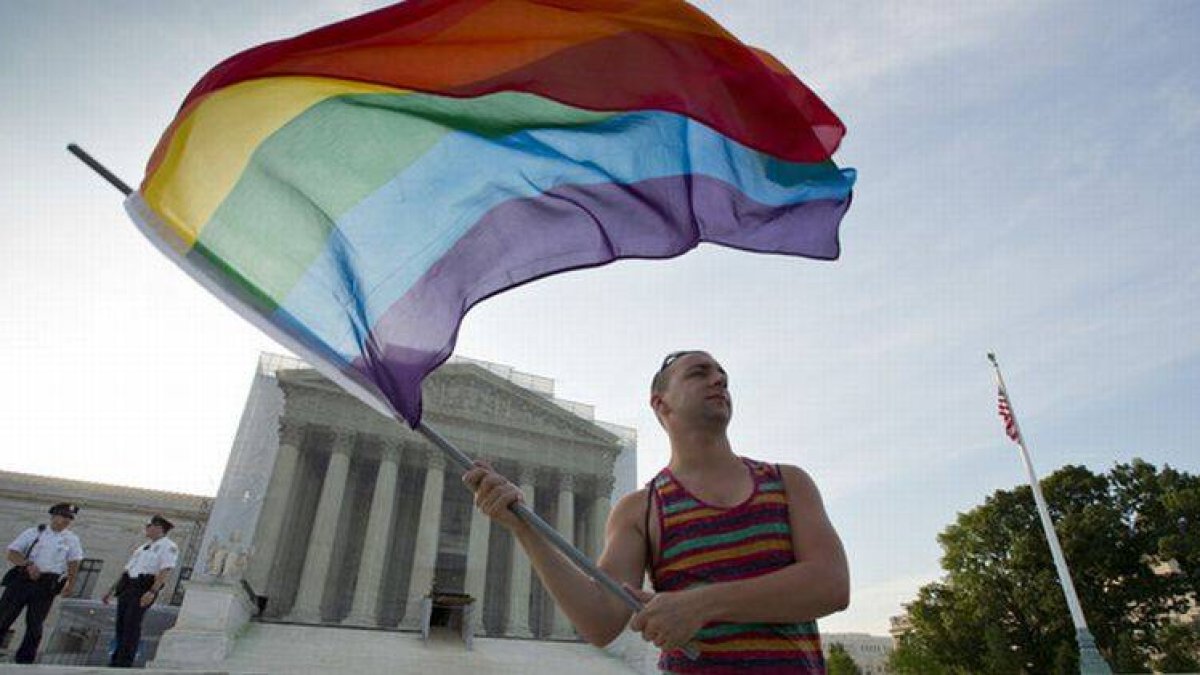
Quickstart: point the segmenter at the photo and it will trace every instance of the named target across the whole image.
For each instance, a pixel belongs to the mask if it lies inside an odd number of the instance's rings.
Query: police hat
[[[73,520],[78,512],[79,510],[79,506],[73,504],[64,502],[53,505],[49,510],[50,515],[56,515],[65,517]]]
[[[150,520],[149,525],[157,525],[162,527],[164,532],[168,532],[175,526],[171,522],[164,517],[156,513]]]

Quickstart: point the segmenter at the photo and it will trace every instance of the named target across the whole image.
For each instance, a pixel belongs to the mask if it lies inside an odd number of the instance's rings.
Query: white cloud
[[[914,600],[919,588],[940,578],[938,571],[927,574],[892,578],[859,588],[852,588],[850,606],[844,611],[821,620],[819,624],[823,633],[840,632],[860,632],[878,635],[887,635],[889,627],[888,618],[903,614],[903,605]]]

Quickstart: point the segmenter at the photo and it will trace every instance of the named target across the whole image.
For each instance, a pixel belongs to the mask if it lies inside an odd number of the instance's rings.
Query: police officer
[[[101,600],[107,605],[115,594],[118,600],[115,630],[117,645],[108,666],[127,668],[132,667],[141,635],[142,621],[147,610],[155,601],[166,583],[178,559],[178,547],[167,535],[174,525],[161,515],[154,515],[145,526],[146,536],[150,541],[136,547],[120,578]]]
[[[7,547],[7,559],[13,566],[4,578],[4,591],[0,599],[0,635],[5,634],[21,612],[25,610],[26,629],[24,638],[15,655],[15,662],[26,664],[34,662],[42,635],[43,625],[54,598],[60,592],[70,595],[84,554],[79,538],[69,529],[79,509],[71,503],[59,503],[48,509],[51,516],[49,526],[43,524],[23,530]]]

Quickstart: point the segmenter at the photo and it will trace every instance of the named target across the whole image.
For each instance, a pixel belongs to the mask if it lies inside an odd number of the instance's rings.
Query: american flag
[[[1021,443],[1019,430],[1010,404],[1006,393],[1002,385],[998,390],[998,408],[999,414],[1004,423],[1006,433],[1014,442]]]

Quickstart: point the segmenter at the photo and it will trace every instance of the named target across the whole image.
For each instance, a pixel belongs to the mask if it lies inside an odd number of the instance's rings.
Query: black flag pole
[[[644,609],[644,604],[619,583],[602,570],[524,503],[516,502],[509,507],[513,512],[586,574],[619,599],[635,613]],[[423,422],[419,422],[415,429],[440,450],[449,459],[465,471],[475,467],[474,461],[435,430]],[[132,193],[132,189],[102,164],[75,143],[69,143],[66,149],[128,198]],[[699,658],[699,650],[690,643],[681,647],[690,659]],[[405,424],[400,418],[396,417],[397,423]]]

